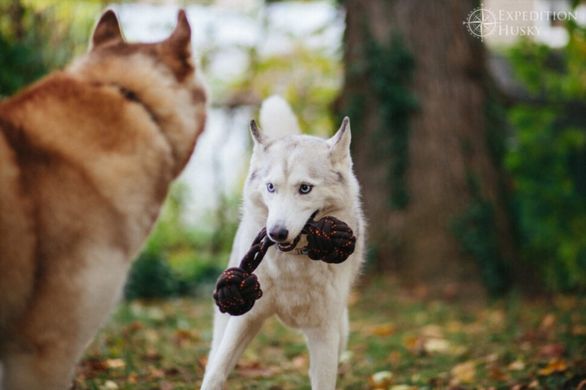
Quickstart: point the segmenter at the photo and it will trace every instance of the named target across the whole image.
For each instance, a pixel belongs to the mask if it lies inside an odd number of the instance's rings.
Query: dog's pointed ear
[[[191,29],[185,12],[182,8],[178,13],[176,27],[169,37],[164,42],[165,46],[169,48],[177,57],[184,59],[191,59]]]
[[[260,146],[264,145],[265,138],[262,133],[260,129],[258,127],[255,120],[251,120],[250,125],[250,131],[252,138],[254,142],[254,146]]]
[[[338,131],[327,141],[330,146],[330,155],[334,163],[339,163],[349,159],[350,155],[351,132],[350,125],[350,121],[348,117],[345,117]]]
[[[90,50],[91,50],[109,43],[116,42],[123,42],[124,40],[118,19],[113,11],[110,9],[104,12],[97,23],[94,29],[91,40]]]

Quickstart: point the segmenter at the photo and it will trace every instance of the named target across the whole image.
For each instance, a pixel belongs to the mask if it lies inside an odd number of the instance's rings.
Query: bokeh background
[[[345,114],[352,120],[354,162],[370,227],[366,270],[353,302],[360,327],[353,327],[353,342],[364,365],[349,363],[342,380],[343,388],[463,385],[584,386],[586,257],[586,3],[576,0],[489,0],[481,5],[487,12],[478,19],[478,1],[347,0],[293,1],[232,0],[172,1],[121,1],[0,0],[0,99],[8,96],[84,52],[95,20],[106,7],[116,10],[128,41],[157,41],[167,36],[174,26],[178,7],[185,7],[192,27],[194,54],[211,96],[209,123],[186,170],[173,187],[157,225],[133,267],[125,291],[126,299],[81,366],[75,385],[84,388],[122,387],[175,388],[199,383],[210,336],[211,294],[214,282],[226,264],[238,220],[241,191],[251,150],[247,122],[256,116],[262,99],[276,93],[290,101],[306,133],[329,137]],[[292,351],[284,344],[257,344],[237,371],[241,388],[308,387],[302,372],[308,363],[301,341],[275,323],[268,334],[294,344]],[[463,337],[472,341],[479,336],[462,324],[487,324],[481,350],[458,349]],[[414,359],[424,356],[435,369],[414,375]],[[282,370],[267,368],[267,360],[281,361]],[[127,337],[136,337],[139,351],[132,351]],[[278,357],[262,360],[271,345]],[[185,346],[185,356],[168,348]],[[527,338],[530,347],[513,351]],[[457,329],[451,334],[443,328],[447,322]]]

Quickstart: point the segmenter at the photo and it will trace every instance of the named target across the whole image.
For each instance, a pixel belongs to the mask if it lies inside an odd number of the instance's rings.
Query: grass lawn
[[[569,296],[559,296],[548,300],[528,301],[515,296],[480,307],[465,306],[450,302],[416,298],[401,290],[390,280],[376,279],[358,289],[351,301],[351,330],[349,350],[342,355],[338,383],[338,389],[389,389],[398,390],[443,388],[586,389],[586,299]],[[110,321],[91,344],[76,370],[75,389],[198,389],[203,375],[211,336],[212,312],[211,297],[150,302],[133,301],[121,304]],[[307,374],[308,356],[301,334],[286,328],[275,320],[270,320],[245,352],[228,382],[228,389],[310,389]]]

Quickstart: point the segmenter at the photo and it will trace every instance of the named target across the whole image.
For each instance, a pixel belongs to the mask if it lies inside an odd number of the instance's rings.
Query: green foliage
[[[48,71],[44,60],[35,48],[38,44],[34,42],[11,42],[4,35],[0,35],[0,53],[3,53],[0,57],[0,97],[11,95],[23,86],[39,78]]]
[[[495,221],[493,205],[480,194],[479,185],[477,178],[468,173],[468,186],[471,192],[472,200],[464,212],[453,220],[452,229],[464,252],[472,257],[476,262],[479,269],[483,283],[491,296],[500,296],[510,288],[510,273],[501,255]]]
[[[583,63],[586,56],[586,30],[570,23],[568,29],[570,38],[567,46],[558,52],[543,45],[531,42],[522,42],[510,51],[510,58],[517,75],[526,87],[530,95],[529,100],[510,108],[508,117],[516,132],[514,142],[506,156],[505,163],[513,178],[515,207],[521,234],[523,254],[527,263],[537,267],[543,276],[546,287],[552,290],[567,290],[586,289],[586,106],[586,68]]]
[[[147,299],[168,297],[178,295],[180,282],[178,278],[173,272],[166,261],[155,253],[143,252],[133,264],[129,277],[128,282],[125,287],[125,295],[128,299],[143,298]]]
[[[10,95],[25,85],[39,78],[48,71],[48,65],[41,49],[45,42],[40,30],[31,26],[37,26],[39,17],[29,8],[21,5],[17,2],[11,2],[0,6],[0,54],[0,97]]]
[[[160,217],[141,254],[133,264],[125,290],[125,294],[128,299],[141,298],[163,298],[172,296],[195,295],[203,291],[209,293],[211,287],[226,264],[237,225],[237,201],[225,198],[219,206],[220,212],[208,219],[209,229],[196,228],[185,221],[187,203],[189,194],[186,186],[180,182],[174,184],[165,203]]]
[[[67,2],[52,0],[27,1],[23,0],[10,0],[0,3],[0,97],[9,96],[24,86],[38,79],[49,71],[62,66],[71,58],[73,54],[81,50],[85,45],[91,24],[99,7],[99,3],[83,2]]]

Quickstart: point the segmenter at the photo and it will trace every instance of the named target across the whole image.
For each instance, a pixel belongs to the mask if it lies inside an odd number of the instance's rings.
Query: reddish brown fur
[[[92,50],[67,70],[52,74],[0,105],[0,361],[5,368],[0,388],[6,390],[23,389],[58,389],[67,388],[73,365],[113,305],[121,289],[130,260],[136,253],[155,221],[171,181],[184,167],[205,124],[205,92],[194,76],[194,67],[190,60],[189,27],[184,14],[180,13],[178,26],[171,37],[159,44],[128,44],[123,42],[114,14],[108,10],[96,27]]]

